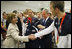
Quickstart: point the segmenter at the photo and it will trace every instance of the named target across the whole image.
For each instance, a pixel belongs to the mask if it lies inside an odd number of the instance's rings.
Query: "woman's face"
[[[16,16],[12,19],[12,23],[14,23],[14,24],[18,22],[17,20],[17,16]]]
[[[19,18],[21,18],[22,20],[23,17],[21,13],[19,14]]]

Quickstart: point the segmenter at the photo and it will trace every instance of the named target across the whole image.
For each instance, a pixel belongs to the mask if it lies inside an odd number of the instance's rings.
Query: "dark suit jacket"
[[[71,34],[71,14],[70,13],[66,13],[65,19],[64,20],[62,24],[61,33],[59,35],[63,36],[69,34]],[[60,21],[61,23],[61,20]]]
[[[48,18],[48,19],[45,24],[45,26],[43,21],[41,18],[40,24],[44,26],[46,27],[44,28],[46,28],[50,26],[53,21],[51,18]]]
[[[37,28],[37,25],[38,25],[38,19],[34,17],[32,17],[32,22],[30,23],[30,20],[28,24],[28,26],[26,30],[26,32],[25,35],[30,35],[30,34],[34,34],[37,33],[37,30],[34,27],[36,27]],[[34,26],[34,27],[33,26]]]
[[[71,34],[71,14],[70,13],[66,13],[66,15],[61,27],[61,33],[58,34],[61,36],[66,36],[67,34]],[[62,18],[60,19],[60,23],[57,21],[59,21],[57,17],[55,20],[55,23],[54,24],[57,29],[59,28]],[[56,23],[57,23],[57,24],[56,25]],[[58,23],[59,23],[59,24],[58,25]]]
[[[40,43],[42,46],[42,48],[51,48],[52,42],[52,34],[51,33],[46,35],[45,35],[40,39]],[[51,18],[48,18],[45,24],[44,23],[43,19],[40,20],[40,24],[44,26],[45,26],[45,28],[49,27],[53,21]],[[44,33],[45,33],[45,32],[44,31]]]

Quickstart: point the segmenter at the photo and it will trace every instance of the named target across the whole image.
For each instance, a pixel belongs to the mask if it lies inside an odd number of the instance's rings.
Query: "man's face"
[[[7,14],[5,13],[4,12],[3,18],[6,19],[7,18]]]
[[[56,10],[54,9],[52,4],[50,4],[50,11],[51,11],[53,16],[57,16]]]
[[[44,9],[42,12],[42,17],[45,18],[47,17],[46,11]]]

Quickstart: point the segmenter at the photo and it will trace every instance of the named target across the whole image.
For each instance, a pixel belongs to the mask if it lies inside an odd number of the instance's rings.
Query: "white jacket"
[[[28,36],[19,36],[19,30],[16,23],[15,25],[11,23],[10,23],[8,28],[6,38],[4,42],[3,41],[3,45],[7,48],[15,48],[16,47],[16,43],[19,41],[29,42],[27,41],[29,41]]]

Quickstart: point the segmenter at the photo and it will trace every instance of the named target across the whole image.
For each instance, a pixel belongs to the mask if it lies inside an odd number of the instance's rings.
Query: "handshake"
[[[28,34],[28,38],[32,40],[35,40],[36,39],[34,34],[30,34],[29,36]]]

